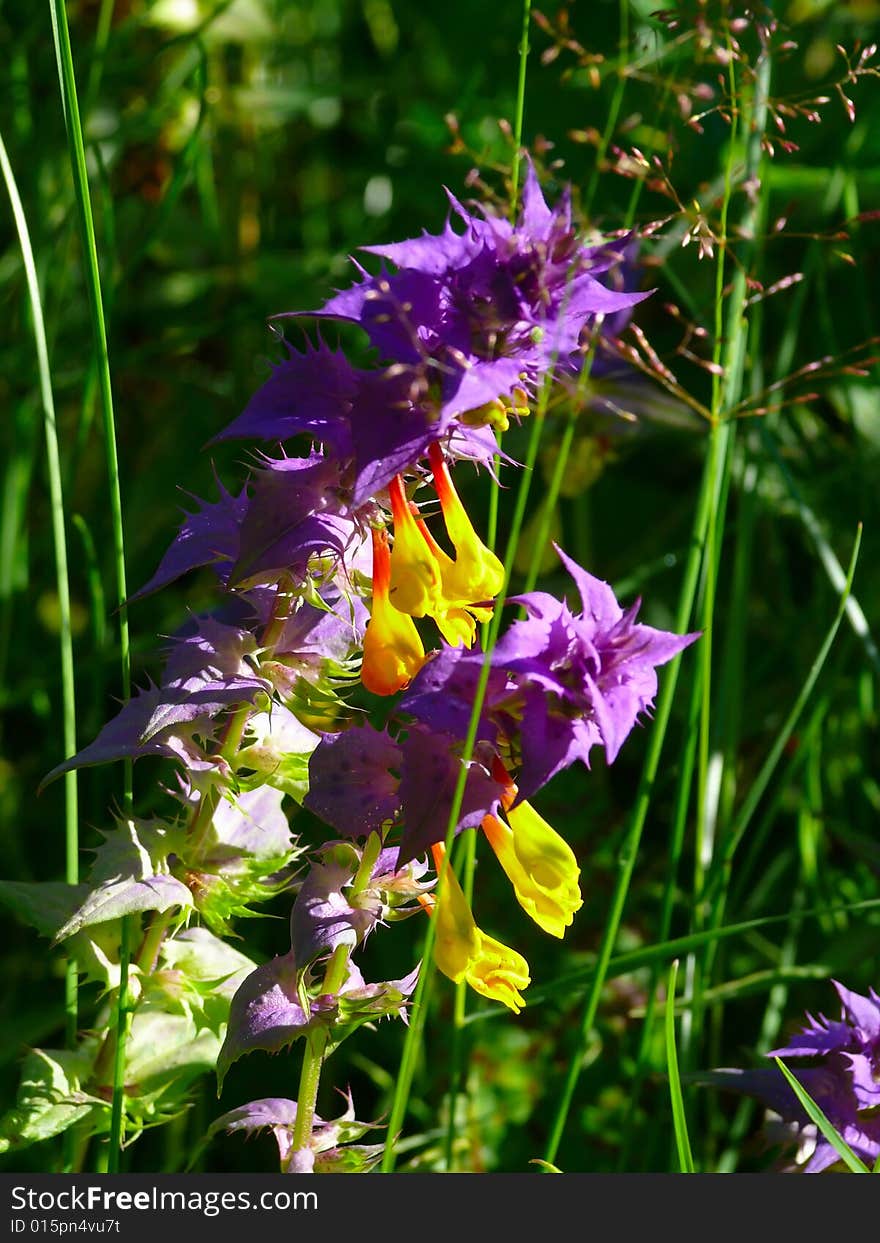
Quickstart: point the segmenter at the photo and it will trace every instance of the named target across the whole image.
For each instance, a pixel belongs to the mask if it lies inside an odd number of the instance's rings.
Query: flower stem
[[[589,991],[585,1000],[577,1041],[569,1061],[569,1068],[560,1096],[544,1158],[549,1164],[554,1164],[589,1041],[622,916],[642,832],[650,805],[678,677],[680,657],[675,657],[668,665],[659,695],[655,719],[629,826],[619,854],[619,872]],[[708,526],[709,512],[715,493],[720,464],[719,437],[712,436],[706,457],[674,629],[680,634],[686,631],[693,609]]]
[[[519,62],[516,109],[514,127],[514,149],[511,173],[511,216],[516,217],[524,117],[525,93],[529,47],[529,31],[531,8],[531,0],[524,0],[523,9],[522,31],[519,52]]]
[[[445,1146],[445,1165],[447,1170],[452,1170],[457,1096],[464,1073],[463,1060],[465,1052],[463,1029],[466,1016],[468,984],[462,980],[455,986],[453,1033],[450,1051],[449,1092],[449,1113]],[[517,218],[519,177],[522,154],[522,142],[529,47],[529,30],[532,0],[524,0],[521,38],[520,42],[516,108],[514,124],[514,148],[512,160],[510,214],[513,221]],[[471,902],[476,858],[476,834],[467,835],[463,851],[461,879],[466,899]],[[500,496],[500,488],[496,486],[490,489],[487,528],[487,545],[494,552],[497,539]],[[493,461],[494,474],[498,476],[501,466],[501,454],[495,454]],[[488,622],[483,632],[488,637],[489,629]],[[500,448],[501,432],[497,436]]]
[[[541,436],[544,427],[553,368],[552,363],[539,394],[537,407],[532,418],[529,441],[518,488],[504,560],[505,576],[484,641],[484,653],[455,788],[451,802],[445,843],[447,854],[451,849],[463,802],[469,764],[473,756],[482,709],[488,685],[492,654],[500,632],[503,600],[507,592],[522,528]],[[429,919],[423,946],[422,965],[414,997],[390,1115],[386,1145],[381,1168],[384,1173],[393,1172],[395,1161],[394,1146],[405,1115],[419,1047],[425,1023],[427,990],[434,971],[433,954],[437,921]],[[444,877],[440,875],[435,893],[436,901],[441,899]]]
[[[297,1107],[292,1144],[293,1153],[308,1148],[313,1129],[317,1098],[324,1053],[327,1041],[326,1031],[322,1028],[318,1031],[309,1033],[306,1038],[297,1099]]]
[[[292,1140],[292,1152],[308,1148],[313,1128],[321,1073],[329,1035],[326,1027],[322,1026],[307,1035],[298,1091],[296,1116]],[[347,977],[350,946],[340,944],[331,955],[322,986],[322,993],[335,996]]]

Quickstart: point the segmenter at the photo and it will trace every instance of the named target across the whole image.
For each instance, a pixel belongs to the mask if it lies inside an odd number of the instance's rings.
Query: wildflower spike
[[[445,847],[438,842],[431,848],[438,875],[442,874],[442,893],[432,909],[438,921],[435,954],[437,968],[456,983],[464,980],[481,995],[500,1001],[517,1014],[526,1003],[520,993],[530,982],[528,963],[518,952],[487,935],[476,924],[466,898],[452,869],[445,862]]]
[[[372,532],[373,556],[373,591],[371,615],[364,638],[361,680],[364,686],[375,694],[390,695],[405,687],[421,667],[425,659],[424,649],[416,628],[410,616],[396,609],[390,600],[391,566],[387,535],[385,531],[374,528]]]

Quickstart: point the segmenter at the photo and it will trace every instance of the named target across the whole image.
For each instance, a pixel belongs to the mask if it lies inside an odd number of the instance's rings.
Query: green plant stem
[[[30,303],[46,444],[46,458],[59,616],[59,648],[61,675],[63,755],[66,760],[76,753],[76,706],[68,563],[60,453],[42,301],[26,217],[3,139],[0,134],[0,161],[18,235]],[[65,881],[74,886],[79,879],[78,781],[75,769],[64,775]],[[78,973],[75,958],[68,957],[65,970],[65,1038],[67,1049],[76,1048],[78,1022]],[[65,1132],[65,1165],[68,1171],[74,1167],[74,1132]]]
[[[297,1110],[291,1150],[295,1153],[308,1147],[313,1128],[324,1053],[327,1041],[326,1032],[322,1030],[308,1033],[305,1039],[305,1046],[297,1096]]]
[[[118,1173],[124,1142],[124,1130],[125,1124],[124,1109],[126,1058],[127,1041],[130,1034],[133,1015],[132,1002],[129,989],[129,971],[131,963],[132,916],[122,918],[119,949],[120,959],[120,980],[116,1011],[115,1041],[113,1051],[113,1066],[110,1132],[107,1149],[107,1173]]]
[[[81,121],[66,9],[64,0],[50,0],[50,11],[73,180],[76,194],[95,356],[102,405],[105,455],[109,481],[119,628],[122,698],[130,698],[130,652],[126,600],[127,594],[121,498],[107,337]],[[125,1062],[124,1040],[130,1021],[127,972],[128,960],[127,926],[124,921],[120,950],[120,978],[117,1007],[117,1042],[114,1059],[114,1074],[107,1172],[118,1172],[123,1125]],[[130,814],[133,800],[131,762],[125,761],[123,804],[126,814]]]
[[[445,1166],[448,1172],[453,1169],[455,1131],[458,1093],[464,1075],[465,1039],[463,1031],[467,1008],[467,983],[463,980],[456,984],[454,997],[453,1032],[450,1050],[448,1105],[448,1118],[445,1145]],[[518,68],[516,108],[514,122],[514,148],[512,157],[510,211],[511,219],[515,222],[518,212],[518,193],[521,162],[529,46],[529,31],[532,0],[524,0]],[[461,879],[463,891],[470,904],[472,897],[476,855],[476,833],[466,835],[462,852]],[[487,525],[487,545],[493,552],[497,541],[500,495],[500,486],[490,488]],[[501,464],[500,454],[494,454],[493,467],[496,476],[500,476]],[[500,449],[501,432],[497,436]]]
[[[529,48],[529,30],[531,11],[531,0],[523,0],[522,27],[519,49],[519,57],[516,108],[514,124],[514,148],[511,172],[511,214],[515,218],[517,209],[522,139],[524,122],[525,94]]]
[[[630,821],[618,858],[618,874],[594,972],[592,976],[567,1074],[560,1093],[544,1157],[548,1163],[554,1164],[589,1041],[622,916],[642,832],[650,805],[678,677],[680,658],[676,657],[667,667],[658,698],[656,714]],[[711,436],[705,461],[692,531],[692,536],[676,616],[675,629],[680,633],[686,631],[693,609],[708,524],[710,506],[715,495],[719,463],[719,442],[717,436]]]
[[[747,274],[764,209],[762,196],[748,198],[737,230],[745,242],[734,268],[725,305],[729,207],[733,189],[734,159],[737,146],[735,128],[731,133],[721,213],[721,230],[716,278],[714,364],[711,409],[714,424],[724,441],[725,460],[719,479],[719,501],[710,514],[701,619],[702,699],[698,752],[693,918],[694,929],[704,928],[709,912],[704,897],[705,880],[715,852],[720,793],[725,781],[725,754],[723,749],[716,755],[710,756],[714,733],[712,721],[712,653],[714,645],[714,609],[721,562],[721,535],[723,531],[736,425],[728,415],[738,405],[744,384],[748,323],[746,318]],[[745,140],[743,181],[747,184],[758,179],[763,156],[762,141],[767,119],[772,62],[766,49],[758,59],[750,106],[742,107],[741,116]],[[693,1005],[682,1031],[683,1056],[690,1058],[693,1053],[691,1034],[700,1029],[701,1004],[700,996],[708,970],[708,954],[701,959],[687,958],[687,982]],[[730,59],[729,82],[731,99],[737,96],[735,60]],[[725,678],[733,677],[734,669],[725,662]],[[731,625],[743,624],[734,617]]]
[[[861,523],[857,530],[846,578],[836,613],[807,677],[774,742],[760,770],[733,821],[718,856],[715,871],[710,880],[707,895],[716,890],[718,896],[713,912],[714,922],[719,925],[723,918],[724,902],[733,857],[764,794],[800,716],[814,689],[845,613],[858,558],[862,534]]]
[[[630,51],[629,12],[629,0],[619,0],[619,53],[615,88],[609,108],[606,123],[595,153],[593,168],[586,191],[583,207],[584,213],[588,215],[597,189],[603,163],[616,126],[622,105],[626,82],[626,71],[629,66]]]
[[[678,888],[678,878],[684,848],[685,836],[695,762],[701,699],[700,668],[696,668],[691,685],[690,699],[685,728],[685,740],[673,813],[669,852],[669,862],[664,885],[657,937],[659,944],[669,939]],[[631,1111],[634,1118],[649,1065],[649,1053],[651,1045],[660,977],[660,964],[656,964],[652,970],[636,1058],[636,1065],[630,1090]],[[636,1128],[630,1127],[624,1139],[618,1163],[618,1172],[626,1172],[629,1167],[629,1157]]]
[[[448,1097],[448,1113],[444,1152],[444,1165],[447,1172],[452,1172],[455,1167],[455,1148],[457,1101],[465,1075],[466,1063],[466,1038],[464,1030],[467,1022],[467,1005],[468,983],[464,979],[456,984],[454,995]],[[462,887],[466,900],[471,906],[473,897],[477,835],[475,831],[463,835],[459,849],[461,860],[460,874]]]
[[[559,496],[574,437],[578,414],[585,398],[597,345],[601,332],[602,317],[598,316],[579,376],[577,388],[555,457],[553,470],[548,489],[542,501],[541,519],[531,553],[522,592],[531,592],[536,584],[545,550],[548,542],[553,515]]]
[[[292,1151],[295,1153],[309,1147],[314,1123],[321,1072],[328,1041],[328,1029],[322,1025],[315,1030],[307,1034],[298,1090],[296,1116],[292,1140]],[[336,947],[330,958],[321,990],[330,995],[336,994],[347,976],[350,947],[345,944]]]
[[[507,594],[522,527],[541,436],[545,422],[550,383],[545,381],[540,391],[536,410],[532,416],[530,435],[514,508],[504,561],[504,578],[484,642],[484,657],[474,695],[474,701],[449,814],[446,838],[446,857],[448,861],[463,802],[469,763],[473,756],[479,723],[491,669],[491,658],[500,630],[502,615],[501,603]],[[385,1150],[382,1163],[382,1172],[389,1173],[394,1169],[396,1139],[404,1118],[426,1017],[426,993],[434,971],[433,950],[436,933],[436,920],[429,919],[422,952],[422,965],[414,997],[392,1104]],[[435,901],[441,901],[446,867],[440,873],[435,893]]]
[[[93,110],[97,98],[104,67],[108,42],[114,14],[115,0],[101,0],[87,84],[84,99],[84,113],[87,118]]]

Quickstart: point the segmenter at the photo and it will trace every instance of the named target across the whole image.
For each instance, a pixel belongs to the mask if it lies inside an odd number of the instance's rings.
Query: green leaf
[[[862,1162],[836,1131],[822,1110],[809,1095],[794,1075],[779,1057],[774,1057],[774,1061],[786,1079],[805,1111],[826,1139],[838,1153],[843,1161],[853,1173],[869,1173],[868,1167]]]
[[[54,1137],[75,1124],[82,1124],[91,1114],[92,1130],[103,1129],[109,1116],[109,1103],[83,1093],[79,1083],[87,1077],[91,1068],[91,1060],[87,1053],[36,1049],[27,1056],[24,1062],[16,1104],[0,1121],[0,1152],[23,1147]]]
[[[353,1145],[331,1149],[317,1155],[315,1162],[315,1173],[346,1173],[353,1174],[370,1172],[378,1163],[384,1151],[384,1144],[376,1145]]]
[[[93,890],[75,913],[57,932],[55,941],[60,942],[91,925],[98,924],[138,912],[151,911],[163,912],[176,907],[187,909],[193,906],[193,895],[186,884],[169,875],[154,875],[143,879],[129,878],[105,883]]]
[[[39,883],[0,881],[0,902],[13,914],[43,935],[53,937],[58,929],[68,921],[85,900],[90,892],[90,886],[86,884],[72,885],[65,882],[43,882]]]
[[[135,1085],[144,1093],[163,1088],[173,1078],[178,1088],[185,1088],[196,1076],[215,1067],[221,1043],[219,1036],[206,1027],[200,1029],[192,1017],[155,1010],[141,1009],[135,1014],[127,1046],[126,1082]],[[132,1105],[127,1103],[127,1112],[131,1112]]]
[[[160,956],[165,965],[186,975],[192,982],[211,982],[217,991],[230,999],[243,979],[254,970],[257,964],[251,959],[204,928],[195,927],[180,933],[163,944]]]
[[[93,884],[123,879],[130,876],[141,880],[166,871],[168,854],[182,854],[185,848],[186,838],[183,828],[174,825],[170,826],[158,819],[149,820],[119,819],[114,829],[104,835],[104,841],[96,850],[89,876]]]

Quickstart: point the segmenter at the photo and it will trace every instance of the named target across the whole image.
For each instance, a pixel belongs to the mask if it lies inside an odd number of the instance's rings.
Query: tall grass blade
[[[76,196],[96,365],[103,415],[104,447],[109,483],[119,628],[122,698],[130,697],[130,654],[126,600],[127,594],[121,496],[107,336],[84,144],[65,0],[50,0],[50,11],[71,168]],[[128,922],[123,919],[117,1017],[117,1034],[108,1158],[108,1172],[118,1171],[123,1124],[124,1046],[130,1019],[127,1008],[129,940]],[[125,811],[130,814],[132,801],[131,763],[125,762],[123,802]]]
[[[30,303],[45,433],[47,469],[59,615],[59,639],[61,674],[63,754],[67,759],[76,753],[76,706],[68,564],[59,444],[41,294],[26,218],[2,135],[0,135],[0,162],[18,234]],[[76,771],[69,771],[64,776],[65,810],[65,881],[75,885],[79,879],[78,787]],[[78,1021],[78,979],[76,962],[71,957],[66,964],[65,987],[66,1044],[71,1050],[76,1044]]]
[[[689,1137],[678,1065],[675,1031],[675,998],[679,961],[675,958],[669,971],[665,1017],[665,1042],[671,1103],[676,1144],[680,1173],[694,1173],[695,1169]]]
[[[851,1172],[861,1174],[869,1173],[868,1168],[839,1135],[817,1103],[809,1095],[794,1075],[779,1057],[774,1057],[774,1061],[786,1079],[807,1114],[823,1135],[838,1153]]]
[[[453,1168],[458,1092],[464,1074],[465,1050],[464,1026],[467,1007],[467,982],[461,980],[455,987],[452,1040],[451,1044],[448,1101],[448,1120],[445,1145],[445,1163],[447,1171]],[[510,210],[512,219],[516,219],[518,208],[518,190],[522,151],[531,10],[531,0],[524,0],[522,28],[519,53],[516,108],[514,123]],[[476,855],[476,834],[467,834],[462,845],[461,885],[468,903],[472,900]],[[500,494],[500,488],[494,487],[490,489],[487,529],[487,540],[489,548],[494,550],[497,536]],[[495,475],[500,471],[501,459],[496,453],[494,460]]]

